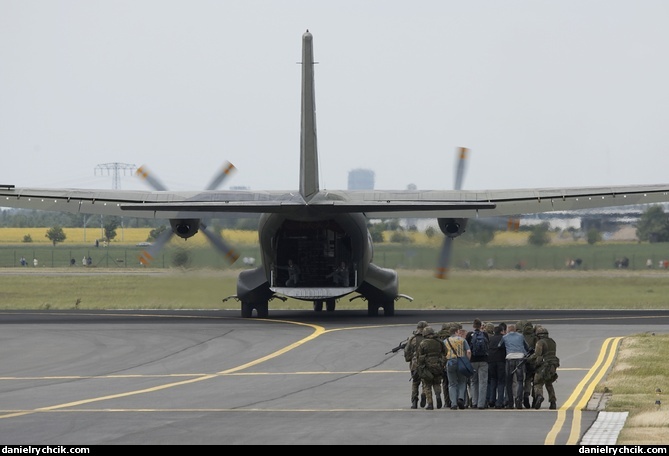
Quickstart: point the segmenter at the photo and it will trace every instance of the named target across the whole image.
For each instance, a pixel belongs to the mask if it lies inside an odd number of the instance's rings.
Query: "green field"
[[[396,309],[663,309],[669,308],[669,271],[634,271],[618,270],[596,271],[533,271],[501,270],[487,271],[454,271],[448,280],[435,279],[430,270],[399,270],[400,292],[412,297],[413,301],[401,299],[396,304]],[[236,293],[236,278],[239,270],[149,269],[124,269],[86,268],[77,266],[70,268],[0,268],[0,309],[240,309],[240,304],[233,299],[223,303],[223,299]],[[270,301],[270,310],[275,309],[310,309],[312,303],[290,299],[284,302],[278,299]],[[337,309],[367,309],[364,301],[345,298],[337,302]]]
[[[459,243],[455,240],[452,263],[452,270],[488,270],[488,263],[491,259],[495,269],[552,270],[566,270],[569,259],[581,259],[579,270],[614,270],[616,260],[626,257],[629,261],[628,270],[647,270],[646,264],[649,259],[653,269],[657,269],[659,263],[669,259],[669,243],[618,243],[550,245],[541,247],[522,245],[498,245],[482,247]],[[0,244],[0,268],[19,267],[22,255],[32,266],[32,259],[37,258],[40,267],[68,267],[73,258],[76,266],[81,266],[81,259],[85,256],[91,256],[94,267],[111,268],[133,268],[139,265],[138,257],[144,248],[130,244],[112,243],[108,247],[77,244],[61,244],[57,245],[28,243],[24,244]],[[222,255],[207,245],[178,239],[171,242],[152,264],[151,268],[172,268],[176,266],[197,269],[240,269],[246,267],[242,259],[246,257],[253,258],[258,262],[260,257],[257,243],[239,243],[234,245],[240,255],[240,260],[230,266]],[[435,266],[440,246],[438,242],[431,244],[410,243],[404,244],[386,242],[375,245],[375,263],[386,268],[415,270],[430,269]]]
[[[436,262],[440,239],[425,240],[404,244],[385,242],[376,245],[374,262],[383,267],[397,269],[400,275],[400,292],[415,298],[412,302],[399,300],[396,309],[488,308],[493,309],[559,308],[667,308],[669,292],[669,269],[657,266],[669,258],[669,243],[570,243],[537,247],[525,245],[494,245],[484,247],[455,242],[452,266],[448,281],[434,279],[431,272]],[[260,264],[259,247],[251,241],[254,233],[234,233],[240,259],[232,266],[216,251],[200,241],[174,239],[147,268],[140,265],[139,256],[144,248],[133,244],[147,233],[129,233],[127,242],[114,242],[105,247],[91,244],[0,243],[0,268],[7,271],[24,272],[30,275],[0,275],[0,308],[45,308],[70,309],[79,301],[78,308],[155,308],[170,309],[193,308],[239,308],[235,299],[223,303],[222,299],[236,293],[236,276],[242,269],[250,267],[244,259],[252,258]],[[309,302],[273,300],[269,308],[309,308]],[[336,308],[364,308],[364,302],[341,299]],[[34,274],[57,271],[77,273],[62,277]],[[625,257],[629,259],[628,268],[616,268],[615,261]],[[569,268],[568,260],[581,259],[580,266]],[[92,266],[82,266],[82,258],[91,256]],[[27,258],[27,267],[20,266],[21,257]],[[38,267],[33,267],[33,258],[38,258]],[[107,272],[103,274],[87,275],[95,272]]]

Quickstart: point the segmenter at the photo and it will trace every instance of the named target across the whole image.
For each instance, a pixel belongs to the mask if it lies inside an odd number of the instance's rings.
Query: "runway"
[[[313,312],[309,311],[274,311],[269,320],[238,318],[239,311],[77,311],[1,311],[0,438],[6,445],[313,445],[576,444],[597,417],[597,410],[584,410],[595,386],[607,371],[621,337],[642,332],[668,333],[669,311],[398,311],[395,317],[369,317],[362,311]],[[559,410],[410,410],[409,372],[401,352],[385,355],[389,350],[407,337],[421,319],[439,329],[444,322],[457,321],[469,329],[474,318],[493,322],[527,320],[546,326],[557,343],[561,366],[556,387]]]

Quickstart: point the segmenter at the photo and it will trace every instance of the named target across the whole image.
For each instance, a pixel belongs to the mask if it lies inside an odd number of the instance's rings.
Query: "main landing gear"
[[[334,312],[336,307],[336,299],[332,298],[324,300],[315,300],[313,303],[313,307],[314,311],[319,312],[323,311],[323,305],[325,302],[325,307],[328,313],[329,312]]]

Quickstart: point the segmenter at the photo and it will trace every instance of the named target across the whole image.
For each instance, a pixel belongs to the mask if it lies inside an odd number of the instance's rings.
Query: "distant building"
[[[358,168],[350,171],[348,177],[348,190],[370,190],[374,189],[375,181],[375,175],[374,171],[367,169],[362,169]]]

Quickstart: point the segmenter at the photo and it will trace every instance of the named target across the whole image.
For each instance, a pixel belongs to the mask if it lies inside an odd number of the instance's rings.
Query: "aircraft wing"
[[[165,219],[183,217],[219,217],[223,215],[271,213],[312,213],[317,214],[362,213],[371,218],[398,218],[489,217],[658,203],[669,202],[669,184],[657,185],[495,190],[397,191],[331,191],[321,190],[306,201],[298,191],[202,191],[198,192],[17,188],[11,185],[0,185],[0,207],[7,207],[76,213]]]
[[[365,211],[372,218],[386,218],[399,217],[403,218],[458,217],[467,218],[505,216],[560,211],[566,211],[669,202],[669,184],[652,185],[597,187],[546,188],[481,190],[415,191],[397,192],[376,192],[374,199],[381,201],[411,200],[423,204],[430,204],[442,201],[478,203],[489,203],[495,207],[464,209],[454,208],[448,211],[435,210],[428,213],[420,208],[413,210],[409,209],[400,216],[384,211],[382,207]]]

